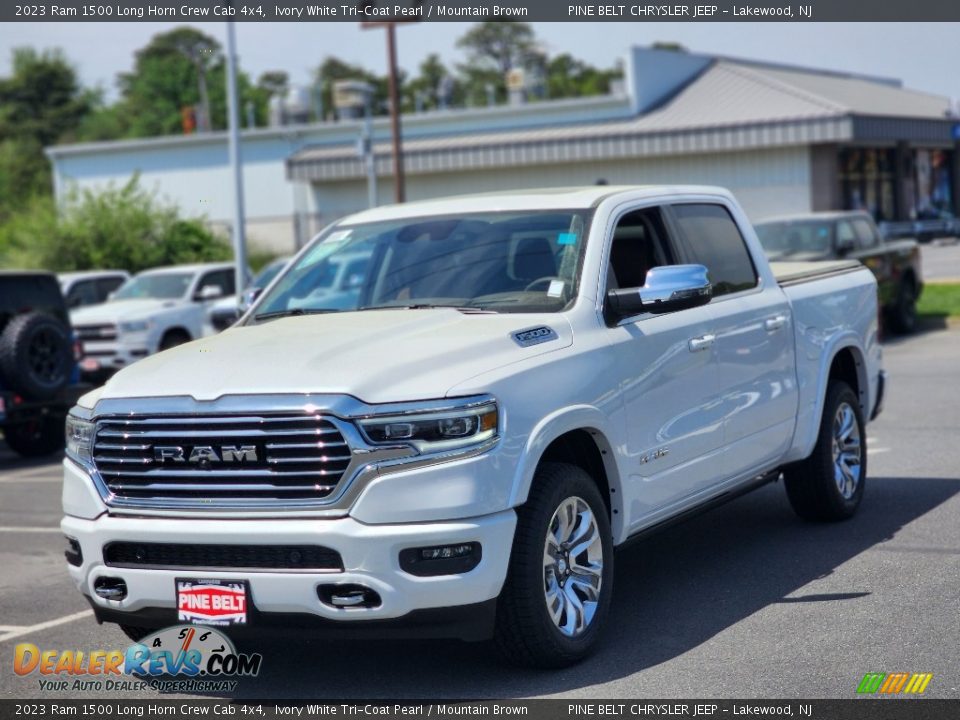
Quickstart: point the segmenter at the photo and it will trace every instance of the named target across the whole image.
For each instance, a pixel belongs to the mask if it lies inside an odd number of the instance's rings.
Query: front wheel
[[[843,381],[832,381],[828,387],[817,443],[809,458],[786,469],[784,473],[785,485],[789,501],[795,512],[804,519],[819,521],[839,521],[853,516],[862,500],[866,480],[867,462],[865,425],[857,394]]]
[[[528,502],[518,510],[518,521],[507,578],[499,600],[495,638],[500,649],[509,660],[527,666],[546,668],[565,667],[582,660],[593,650],[610,606],[613,581],[613,550],[608,511],[595,482],[578,466],[545,462],[537,471]]]

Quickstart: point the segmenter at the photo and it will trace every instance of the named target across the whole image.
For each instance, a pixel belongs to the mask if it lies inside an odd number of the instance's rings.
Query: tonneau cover
[[[864,267],[860,261],[843,259],[844,260],[835,260],[808,262],[770,262],[771,268],[776,279],[780,285],[801,283],[828,276],[850,272]]]

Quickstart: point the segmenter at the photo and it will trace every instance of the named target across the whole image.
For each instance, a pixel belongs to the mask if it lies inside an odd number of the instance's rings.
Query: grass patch
[[[924,287],[920,298],[917,304],[918,315],[929,317],[942,317],[955,316],[960,317],[960,283],[942,284],[936,284],[926,283]]]

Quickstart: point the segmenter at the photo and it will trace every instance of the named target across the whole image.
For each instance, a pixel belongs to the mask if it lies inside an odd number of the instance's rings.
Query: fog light
[[[98,577],[94,583],[94,591],[96,595],[106,600],[119,601],[127,597],[127,587],[125,582],[122,578]]]
[[[468,542],[448,545],[405,549],[400,552],[399,557],[400,566],[405,572],[418,576],[431,576],[461,574],[471,571],[479,564],[482,554],[481,545],[476,542]]]

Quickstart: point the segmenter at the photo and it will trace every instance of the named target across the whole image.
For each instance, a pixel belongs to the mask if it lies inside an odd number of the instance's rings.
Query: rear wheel
[[[16,424],[9,424],[3,427],[3,435],[9,447],[15,452],[23,457],[41,457],[63,450],[65,445],[65,418],[57,416],[48,416]]]
[[[801,518],[818,521],[836,521],[846,519],[854,515],[862,499],[866,480],[867,463],[865,425],[857,396],[847,384],[841,381],[834,381],[829,385],[816,446],[809,458],[788,468],[784,473],[787,495],[793,509]]]
[[[594,649],[610,606],[613,576],[613,547],[606,506],[594,481],[580,467],[557,463],[545,463],[538,469],[528,502],[518,510],[518,521],[507,579],[498,603],[496,641],[503,654],[513,662],[528,666],[547,668],[564,667],[580,661]]]
[[[917,322],[916,303],[917,299],[916,287],[912,279],[906,278],[900,284],[894,304],[889,311],[890,323],[893,330],[902,334],[912,333],[916,328]]]

